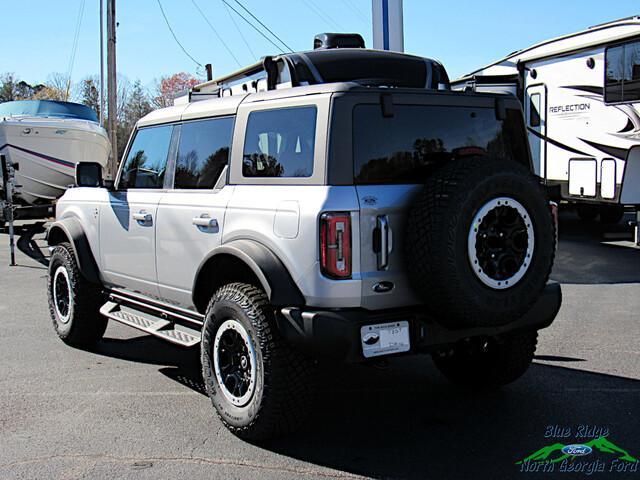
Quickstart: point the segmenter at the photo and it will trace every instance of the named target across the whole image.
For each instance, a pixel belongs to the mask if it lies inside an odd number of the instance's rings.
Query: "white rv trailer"
[[[583,31],[542,42],[519,51],[452,82],[453,89],[510,93],[517,96],[523,104],[535,170],[557,197],[577,203],[580,216],[594,218],[599,212],[603,221],[617,222],[622,217],[624,204],[640,207],[640,103],[640,17],[632,17],[592,27]]]

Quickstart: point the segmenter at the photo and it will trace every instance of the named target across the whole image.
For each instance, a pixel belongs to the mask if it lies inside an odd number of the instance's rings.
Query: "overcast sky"
[[[515,50],[545,39],[579,30],[595,24],[640,13],[640,3],[636,0],[539,0],[535,1],[461,0],[456,1],[404,0],[405,51],[442,60],[452,79]],[[0,72],[12,72],[31,83],[43,82],[51,72],[65,73],[69,70],[75,27],[82,0],[32,0],[25,2],[2,0],[3,23],[0,32]],[[213,63],[215,77],[223,75],[268,54],[278,53],[277,49],[257,33],[219,0],[160,0],[175,34],[189,54],[200,64]],[[117,44],[118,71],[132,80],[139,79],[148,87],[160,76],[181,71],[196,73],[199,67],[180,48],[169,31],[156,0],[117,0],[118,35]],[[329,31],[359,32],[366,38],[367,46],[371,46],[371,0],[241,0],[239,1],[294,50],[311,49],[314,34]],[[76,80],[99,72],[99,0],[86,0],[72,76]],[[227,44],[232,55],[221,42],[195,6],[200,8],[213,27]],[[226,1],[249,18],[234,0]]]

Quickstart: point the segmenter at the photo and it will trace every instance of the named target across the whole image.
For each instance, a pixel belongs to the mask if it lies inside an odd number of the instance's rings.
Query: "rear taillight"
[[[349,213],[341,212],[324,213],[320,218],[320,250],[321,270],[324,275],[331,278],[340,279],[351,278],[351,218]]]

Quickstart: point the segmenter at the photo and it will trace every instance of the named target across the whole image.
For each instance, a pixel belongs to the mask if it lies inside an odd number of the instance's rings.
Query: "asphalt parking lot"
[[[640,454],[640,252],[623,241],[604,241],[599,225],[585,225],[569,213],[562,215],[560,247],[552,277],[563,284],[564,302],[555,324],[541,333],[536,361],[524,378],[496,393],[473,394],[450,386],[436,370],[428,357],[394,358],[386,367],[322,365],[315,413],[302,430],[292,436],[262,445],[253,445],[234,438],[217,420],[199,379],[198,352],[169,345],[132,329],[111,322],[104,340],[91,352],[64,346],[54,334],[46,305],[46,267],[19,251],[17,267],[9,267],[7,234],[0,236],[0,479],[25,478],[300,478],[348,477],[423,478],[528,478],[515,463],[551,441],[544,436],[549,427],[596,432],[608,431],[608,438],[637,458]],[[640,478],[640,472],[594,474],[594,478]],[[44,245],[40,234],[32,248]]]

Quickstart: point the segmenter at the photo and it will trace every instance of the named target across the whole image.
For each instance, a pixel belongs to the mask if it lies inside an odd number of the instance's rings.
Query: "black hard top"
[[[320,49],[304,52],[285,54],[277,58],[285,58],[292,67],[294,85],[307,83],[311,84],[355,81],[364,84],[416,88],[448,88],[449,80],[445,69],[438,61],[418,56],[395,52],[357,48],[334,48],[330,49]]]

